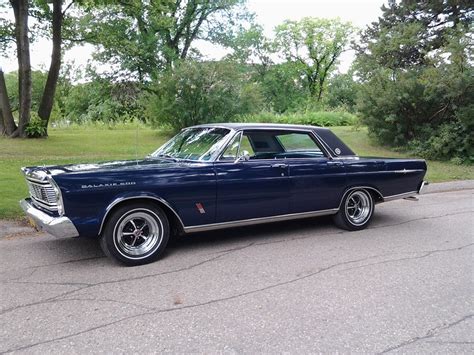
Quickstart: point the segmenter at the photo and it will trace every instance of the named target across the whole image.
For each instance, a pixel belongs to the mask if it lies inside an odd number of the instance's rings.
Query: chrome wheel
[[[114,230],[114,243],[119,253],[128,258],[139,259],[147,256],[155,251],[161,244],[163,237],[163,226],[159,217],[153,211],[142,209],[144,210],[132,210],[117,221]]]
[[[372,201],[370,196],[366,192],[361,190],[358,190],[351,193],[347,198],[345,202],[345,212],[348,220],[352,225],[358,226],[362,225],[370,218],[372,211]]]

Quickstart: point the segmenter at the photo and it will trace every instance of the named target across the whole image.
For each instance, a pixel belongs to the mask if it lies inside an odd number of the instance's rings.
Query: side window
[[[309,134],[305,133],[290,133],[286,134],[281,134],[276,136],[278,140],[285,150],[287,152],[305,152],[320,153],[322,156],[323,154],[321,150],[316,143],[310,136]]]
[[[237,158],[237,153],[238,155],[240,141],[242,134],[241,135],[240,133],[235,136],[231,142],[227,147],[221,157],[220,160],[236,160]]]
[[[254,157],[255,155],[255,153],[253,149],[249,139],[247,135],[243,135],[241,142],[241,146],[240,151],[241,152],[245,150],[248,151],[250,158]]]

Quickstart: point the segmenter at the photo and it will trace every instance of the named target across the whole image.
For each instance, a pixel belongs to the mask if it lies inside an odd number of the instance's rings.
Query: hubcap
[[[364,224],[370,216],[371,212],[371,200],[369,196],[365,192],[361,191],[353,191],[346,200],[345,207],[346,215],[350,222],[354,225],[358,226]]]
[[[118,249],[127,256],[138,257],[145,255],[158,247],[162,239],[162,229],[156,219],[148,213],[139,211],[141,212],[134,212],[121,219],[115,229],[115,239]]]

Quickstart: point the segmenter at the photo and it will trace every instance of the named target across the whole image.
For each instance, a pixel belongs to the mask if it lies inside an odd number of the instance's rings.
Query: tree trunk
[[[62,0],[53,0],[52,36],[53,44],[50,66],[47,79],[38,111],[38,115],[42,119],[45,126],[47,129],[53,105],[55,93],[57,85],[61,63],[62,25],[63,18],[62,9]]]
[[[26,137],[26,128],[30,120],[32,87],[31,76],[31,68],[29,46],[28,21],[28,12],[29,4],[28,0],[10,0],[14,11],[15,19],[15,34],[17,43],[17,47],[19,84],[19,118],[18,135],[21,137]]]
[[[0,68],[0,135],[6,135],[11,136],[18,129],[14,121],[8,96],[3,72]]]
[[[2,110],[0,107],[0,136],[2,136],[6,135],[6,131],[3,121],[4,120]]]

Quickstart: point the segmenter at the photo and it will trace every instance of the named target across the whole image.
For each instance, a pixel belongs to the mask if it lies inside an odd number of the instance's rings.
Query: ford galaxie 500
[[[361,230],[368,225],[374,212],[374,204],[401,198],[412,198],[422,190],[427,167],[424,160],[373,158],[359,157],[328,129],[303,125],[246,124],[235,123],[202,125],[186,128],[156,151],[144,159],[90,164],[23,168],[31,196],[20,202],[23,209],[39,228],[59,237],[90,236],[100,238],[100,244],[106,254],[126,264],[135,265],[155,261],[164,250],[171,235],[178,233],[188,233],[269,222],[327,215],[333,215],[336,225],[347,230]]]

